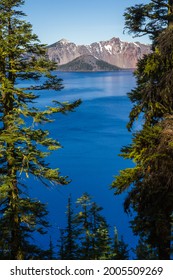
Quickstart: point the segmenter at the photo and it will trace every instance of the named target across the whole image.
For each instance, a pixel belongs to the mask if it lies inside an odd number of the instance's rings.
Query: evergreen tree
[[[54,258],[54,248],[53,243],[51,238],[50,236],[49,248],[46,253],[46,256],[48,260],[53,260]]]
[[[75,216],[74,220],[74,224],[76,224],[78,231],[78,238],[79,246],[78,253],[79,259],[110,259],[111,243],[111,239],[109,233],[109,227],[104,217],[99,213],[104,209],[93,202],[89,194],[84,193],[81,197],[77,199],[77,207],[79,207],[82,209]]]
[[[152,248],[151,245],[149,245],[146,241],[144,237],[141,237],[139,240],[137,245],[135,249],[133,250],[136,256],[136,259],[139,260],[154,260],[158,259],[158,255],[156,251],[156,249]]]
[[[74,215],[72,205],[71,197],[70,196],[68,200],[67,213],[67,220],[66,237],[66,244],[65,248],[66,254],[66,258],[71,260],[76,259],[76,257],[77,247],[78,247],[75,239],[76,239],[77,232],[76,231],[74,221]]]
[[[134,219],[131,223],[134,233],[145,239],[146,244],[155,252],[159,259],[169,259],[171,256],[171,247],[172,229],[171,227],[173,207],[173,175],[172,167],[173,161],[172,138],[173,120],[172,115],[173,111],[172,72],[172,61],[173,47],[172,43],[173,33],[172,23],[173,13],[172,9],[173,5],[173,1],[151,1],[150,4],[138,6],[141,13],[137,14],[137,6],[129,8],[128,12],[133,11],[129,18],[129,22],[126,22],[128,28],[133,32],[143,34],[141,27],[142,25],[150,34],[150,27],[154,24],[158,23],[159,28],[153,28],[154,44],[153,53],[149,54],[139,61],[135,75],[137,79],[137,87],[128,94],[134,105],[130,114],[130,121],[127,128],[131,129],[134,122],[142,112],[143,120],[143,125],[142,130],[133,134],[132,144],[126,147],[122,148],[122,156],[126,159],[131,159],[136,163],[135,167],[120,171],[120,174],[113,183],[113,188],[116,188],[116,195],[129,188],[129,192],[125,201],[125,210],[129,211],[132,209],[136,211],[136,215]],[[146,8],[151,8],[153,16],[150,17],[148,22],[145,21],[148,15]],[[160,21],[161,18],[165,18],[165,21]],[[135,27],[135,19],[137,20]]]
[[[119,240],[117,228],[116,230],[116,226],[114,229],[114,234],[112,250],[112,255],[111,259],[118,260],[128,260],[129,258],[129,253],[128,246],[124,241],[122,236],[120,240]]]
[[[84,193],[81,197],[77,199],[76,203],[77,207],[81,207],[81,211],[76,214],[74,219],[74,223],[77,225],[78,235],[78,239],[80,243],[80,246],[78,252],[79,259],[84,259],[89,260],[92,252],[91,237],[91,229],[92,225],[91,221],[90,216],[91,198],[87,193]]]
[[[33,248],[28,239],[34,231],[44,233],[43,228],[48,225],[45,220],[46,210],[44,205],[38,201],[31,200],[26,193],[25,187],[21,180],[21,176],[32,177],[37,177],[44,185],[55,184],[68,184],[67,178],[60,176],[59,169],[53,169],[44,161],[49,153],[42,151],[40,147],[44,147],[50,151],[60,148],[60,144],[49,137],[49,132],[42,129],[42,125],[52,121],[51,116],[56,113],[70,111],[80,104],[80,100],[71,104],[54,101],[53,105],[48,107],[44,110],[40,110],[33,105],[36,101],[38,97],[37,92],[43,90],[47,92],[51,89],[57,91],[63,88],[62,81],[50,72],[56,68],[55,64],[49,61],[46,56],[46,49],[45,45],[41,45],[36,35],[32,33],[32,25],[23,20],[24,13],[18,9],[24,4],[24,0],[0,0],[0,124],[0,220],[2,241],[0,250],[7,254],[9,259],[23,259],[28,258],[29,245]],[[29,81],[29,85],[24,87],[18,85],[19,81]]]
[[[151,0],[149,3],[145,4],[137,4],[133,6],[127,8],[124,14],[125,20],[125,29],[126,31],[127,29],[130,34],[134,34],[136,38],[137,37],[145,35],[149,35],[152,40],[156,38],[162,31],[168,27],[172,27],[173,25],[173,0]]]
[[[107,260],[111,259],[111,239],[110,237],[108,224],[103,220],[100,224],[98,228],[94,234],[95,236],[94,245],[95,251],[94,258],[92,259],[103,260]]]
[[[84,193],[76,202],[77,206],[76,207],[77,213],[74,214],[70,197],[68,201],[67,212],[67,227],[60,231],[61,235],[58,243],[59,251],[58,256],[59,254],[60,259],[67,259],[82,260],[84,259],[93,260],[124,259],[128,259],[128,251],[127,246],[122,239],[118,241],[118,234],[117,237],[117,242],[110,237],[109,228],[105,218],[102,216],[101,212],[103,208],[99,206],[94,202],[93,202],[91,197],[88,193]]]
[[[173,152],[172,139],[173,123],[172,118],[169,118],[156,125],[151,127],[147,126],[143,128],[143,130],[135,134],[131,145],[122,149],[123,154],[122,155],[124,158],[131,159],[136,163],[135,167],[120,171],[120,174],[113,183],[113,187],[116,187],[116,194],[120,193],[129,187],[131,187],[125,201],[125,211],[129,212],[131,208],[137,212],[136,216],[131,223],[134,233],[145,236],[147,243],[154,248],[157,248],[159,259],[169,259],[171,255],[171,215],[173,211],[173,172],[172,168],[173,160]]]
[[[72,206],[71,195],[68,199],[67,212],[66,211],[67,221],[67,226],[63,231],[63,239],[61,239],[61,249],[63,244],[63,253],[64,259],[71,260],[75,260],[77,257],[77,250],[78,246],[77,243],[76,238],[78,234],[76,230],[76,227],[74,221],[74,215]],[[62,249],[61,250],[62,252]]]
[[[111,244],[111,240],[109,232],[109,226],[106,221],[106,219],[102,216],[100,212],[104,209],[103,208],[99,206],[94,202],[92,202],[91,208],[89,214],[91,218],[91,237],[92,243],[91,250],[92,254],[91,259],[108,259],[110,258]]]
[[[146,56],[138,62],[137,69],[135,72],[136,82],[137,86],[128,95],[133,104],[133,107],[130,113],[130,120],[128,126],[129,129],[131,129],[134,121],[138,118],[141,112],[145,123],[150,126],[153,125],[164,118],[165,115],[173,113],[173,104],[172,91],[173,85],[172,78],[173,60],[172,62],[173,48],[173,28],[170,28],[161,33],[156,40],[157,44],[157,48],[154,52]]]
[[[62,229],[60,229],[60,239],[58,241],[58,246],[57,244],[58,250],[58,259],[64,260],[66,259],[65,248],[65,231]]]

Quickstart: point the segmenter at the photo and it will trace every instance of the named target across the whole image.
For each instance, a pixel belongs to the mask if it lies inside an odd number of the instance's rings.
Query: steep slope
[[[49,59],[56,62],[60,65],[65,64],[83,55],[91,55],[110,64],[115,65],[121,68],[135,68],[138,60],[143,57],[143,55],[151,52],[150,45],[147,45],[139,43],[133,43],[123,42],[118,38],[112,38],[111,40],[92,43],[91,45],[77,45],[68,41],[63,39],[53,44],[48,47],[48,53]]]
[[[114,71],[120,69],[114,65],[112,65],[102,60],[100,60],[91,55],[83,55],[71,61],[66,64],[62,65],[59,66],[58,69],[64,71]]]

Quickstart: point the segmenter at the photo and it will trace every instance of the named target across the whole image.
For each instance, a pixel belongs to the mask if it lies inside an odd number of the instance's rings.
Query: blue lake
[[[109,188],[111,184],[114,176],[118,174],[119,170],[132,166],[132,162],[123,160],[119,155],[121,147],[131,142],[131,135],[127,130],[126,125],[128,121],[128,116],[132,105],[128,99],[127,94],[135,85],[135,80],[133,76],[133,71],[128,71],[85,73],[69,73],[57,72],[58,77],[62,78],[65,88],[58,93],[52,92],[40,95],[38,106],[43,107],[51,104],[51,101],[56,99],[60,101],[72,101],[81,98],[83,102],[76,110],[76,112],[65,115],[59,114],[55,116],[55,121],[47,127],[50,131],[52,137],[56,139],[62,144],[63,148],[53,153],[48,160],[51,164],[51,166],[60,168],[62,175],[68,175],[72,182],[67,186],[47,189],[37,181],[32,181],[32,195],[38,198],[43,202],[48,203],[49,216],[52,227],[49,232],[55,242],[58,237],[58,228],[64,227],[65,221],[65,214],[68,197],[71,193],[73,202],[85,192],[89,193],[98,204],[104,208],[103,213],[111,227],[111,231],[113,234],[113,227],[116,225],[120,236],[124,235],[124,240],[128,243],[130,247],[134,246],[136,241],[129,226],[129,217],[123,212],[123,202],[125,194],[118,196],[114,196],[114,191]],[[44,243],[44,239],[37,239],[38,244]]]

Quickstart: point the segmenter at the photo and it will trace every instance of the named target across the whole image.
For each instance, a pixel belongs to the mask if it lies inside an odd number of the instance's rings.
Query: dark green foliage
[[[144,238],[145,237],[141,237],[138,242],[138,244],[135,249],[134,252],[136,256],[136,259],[139,260],[157,260],[158,258],[158,252],[157,254],[156,249],[152,248],[151,245],[147,244],[147,243]]]
[[[60,241],[60,246],[59,255],[60,259],[65,259],[72,260],[76,259],[78,247],[78,245],[76,241],[77,235],[78,237],[78,232],[74,223],[74,216],[71,198],[71,195],[68,200],[67,210],[66,214],[67,218],[67,226],[64,230],[60,230],[61,234]]]
[[[133,34],[137,37],[138,36],[142,36],[147,34],[149,35],[151,39],[155,39],[168,25],[172,27],[173,21],[173,1],[171,0],[152,0],[147,4],[138,4],[134,6],[127,8],[125,14],[124,12],[125,20],[125,29],[128,29],[128,32]]]
[[[51,183],[55,185],[68,183],[67,178],[60,175],[58,168],[52,169],[45,161],[51,150],[56,150],[61,147],[57,140],[49,138],[49,132],[42,129],[42,125],[52,121],[51,116],[56,113],[64,113],[67,111],[71,111],[80,104],[80,100],[71,104],[54,101],[52,107],[48,107],[41,111],[32,104],[36,103],[38,97],[37,92],[44,89],[47,95],[50,89],[57,91],[63,88],[62,81],[52,74],[52,70],[56,69],[56,65],[48,60],[46,56],[46,49],[45,45],[41,45],[36,35],[32,33],[32,25],[23,20],[24,13],[17,9],[25,2],[21,0],[12,1],[10,0],[0,0],[0,218],[2,242],[0,242],[2,255],[10,259],[26,259],[31,257],[27,253],[31,251],[29,248],[34,252],[33,245],[29,246],[29,235],[35,231],[43,234],[45,230],[42,230],[48,225],[45,219],[47,212],[44,205],[38,201],[34,201],[28,197],[26,187],[21,180],[21,176],[26,177],[26,186],[28,177],[34,176],[47,186]],[[18,84],[18,80],[29,81],[29,86],[21,88]],[[47,149],[48,152],[41,150],[41,146]],[[38,123],[40,128],[37,128]]]
[[[154,248],[156,248],[160,258],[169,258],[170,254],[171,228],[171,215],[173,211],[173,172],[172,168],[173,158],[173,140],[172,136],[173,130],[173,121],[171,117],[166,119],[157,125],[151,127],[146,126],[139,132],[134,134],[133,141],[131,145],[122,149],[123,154],[121,155],[125,158],[131,159],[137,164],[134,168],[123,170],[113,183],[112,187],[116,189],[116,194],[122,193],[126,189],[130,187],[129,192],[125,201],[125,211],[130,211],[131,208],[136,211],[137,215],[131,223],[134,233],[145,237],[147,242]]]
[[[85,192],[76,202],[78,211],[77,213],[73,213],[71,202],[70,198],[68,202],[67,221],[67,227],[63,230],[61,230],[61,234],[58,247],[59,247],[59,255],[60,259],[88,260],[97,260],[120,259],[128,259],[128,250],[126,245],[123,240],[117,240],[115,245],[115,237],[112,241],[109,231],[109,227],[104,217],[101,215],[102,207],[99,207],[96,203],[92,201],[91,197]]]
[[[132,124],[138,117],[142,113],[146,123],[150,124],[154,124],[163,118],[165,114],[173,114],[173,101],[172,94],[173,82],[172,78],[173,72],[173,29],[169,28],[162,33],[156,40],[157,44],[156,51],[146,56],[138,62],[138,66],[135,75],[137,83],[137,87],[130,92],[129,95],[130,100],[134,103],[134,105],[130,114],[130,121],[127,128],[131,128]]]
[[[47,252],[45,252],[46,256],[48,260],[53,260],[54,258],[54,248],[53,243],[51,238],[50,236],[49,249],[48,248]]]
[[[124,242],[123,237],[123,235],[119,241],[118,234],[118,232],[115,226],[114,231],[114,235],[112,247],[112,255],[111,259],[118,260],[128,260],[129,258],[129,252],[128,245]]]
[[[66,240],[65,235],[65,230],[61,229],[60,230],[60,239],[58,241],[57,248],[58,246],[58,251],[57,258],[63,260],[67,259],[66,258],[65,245],[65,238]]]
[[[173,100],[172,68],[173,54],[173,30],[172,26],[173,6],[173,1],[151,1],[150,4],[138,6],[141,13],[137,14],[137,6],[131,8],[133,12],[129,17],[128,28],[137,34],[142,32],[140,29],[143,25],[153,37],[154,41],[153,53],[146,55],[143,59],[139,61],[135,74],[137,81],[137,87],[129,93],[129,97],[134,105],[130,114],[130,120],[127,128],[131,129],[135,120],[142,114],[143,120],[143,125],[141,131],[134,133],[131,145],[122,148],[122,156],[126,159],[130,159],[134,161],[136,167],[122,170],[111,186],[116,189],[114,193],[119,194],[128,189],[129,191],[125,200],[124,206],[126,212],[135,211],[135,217],[130,223],[135,234],[140,236],[140,242],[137,249],[137,254],[139,258],[145,257],[142,252],[143,244],[147,245],[148,258],[167,259],[171,258],[172,223],[173,203]],[[156,23],[158,28],[153,28],[154,33],[152,35],[150,28]],[[133,26],[135,18],[139,18],[136,24],[136,30]],[[148,18],[148,12],[150,14],[148,26],[144,19]]]
[[[102,211],[102,207],[97,206],[96,202],[92,202],[91,197],[85,192],[76,202],[78,207],[80,207],[80,211],[75,215],[74,223],[77,225],[78,233],[79,231],[78,238],[80,241],[80,246],[78,252],[80,259],[109,259],[110,251],[111,240],[110,239],[108,230],[108,226],[104,218],[100,213]]]
[[[5,208],[1,207],[1,211],[0,228],[1,228],[0,235],[0,241],[1,259],[11,259],[15,258],[17,251],[18,253],[18,258],[31,259],[37,259],[44,254],[43,250],[32,244],[32,240],[31,237],[33,232],[37,232],[41,234],[46,233],[46,229],[49,225],[45,218],[48,212],[46,211],[45,206],[38,201],[32,200],[29,198],[18,198],[16,209],[18,213],[14,213],[14,208],[10,207],[7,203],[6,207],[4,202],[4,207]],[[14,220],[16,217],[17,221]]]

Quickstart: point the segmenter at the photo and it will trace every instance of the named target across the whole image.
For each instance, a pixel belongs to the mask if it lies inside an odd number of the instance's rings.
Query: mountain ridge
[[[136,68],[137,61],[142,58],[146,54],[151,53],[151,46],[147,44],[143,44],[138,42],[132,43],[134,42],[122,42],[119,38],[113,37],[112,39],[105,41],[95,42],[88,45],[78,45],[65,39],[62,39],[55,43],[48,46],[47,53],[50,60],[55,61],[59,65],[66,64],[80,56],[85,55],[91,55],[100,60],[102,60],[108,63],[116,66],[120,68]]]

